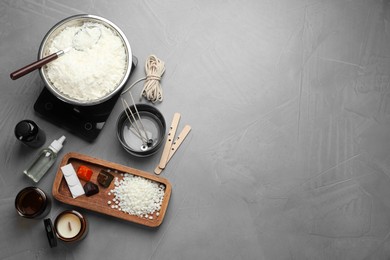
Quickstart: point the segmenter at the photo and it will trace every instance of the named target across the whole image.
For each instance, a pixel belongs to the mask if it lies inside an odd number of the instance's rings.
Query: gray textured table
[[[193,1],[114,1],[2,0],[0,4],[0,81],[2,93],[0,97],[1,132],[0,185],[0,259],[14,259],[389,259],[390,252],[390,4],[388,0],[361,0]],[[82,242],[71,245],[60,244],[56,249],[49,248],[41,220],[22,219],[15,212],[14,201],[17,191],[33,184],[21,173],[38,150],[24,147],[13,135],[15,123],[26,118],[36,121],[49,137],[46,144],[62,135],[67,135],[67,141],[55,164],[37,186],[50,193],[56,171],[61,158],[67,153],[73,151],[151,172],[158,163],[161,151],[152,157],[140,159],[131,156],[120,147],[115,134],[115,122],[122,108],[118,101],[98,138],[91,144],[45,120],[34,112],[33,105],[43,87],[43,83],[37,71],[13,82],[9,77],[10,73],[35,59],[42,38],[55,23],[69,16],[82,13],[96,14],[115,22],[126,34],[139,64],[131,78],[131,82],[144,76],[143,64],[148,55],[154,54],[166,62],[166,71],[162,81],[165,98],[157,107],[169,123],[175,111],[183,114],[179,129],[188,123],[194,128],[162,175],[172,183],[172,197],[163,223],[158,229],[152,229],[81,209],[91,223],[88,235]],[[73,207],[55,201],[48,217],[54,218],[59,212]],[[132,90],[138,95],[142,87],[140,83]]]

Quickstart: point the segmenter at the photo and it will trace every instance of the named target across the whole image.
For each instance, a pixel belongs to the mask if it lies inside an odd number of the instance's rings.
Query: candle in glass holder
[[[86,218],[80,213],[74,210],[67,210],[60,213],[56,218],[54,222],[54,227],[50,218],[44,219],[44,224],[48,240],[51,247],[57,247],[57,237],[60,241],[67,242],[75,242],[83,239],[86,235],[88,231],[88,223]]]
[[[67,242],[77,241],[83,239],[87,232],[87,222],[84,216],[78,212],[74,210],[68,210],[59,214],[55,220],[54,224],[57,236],[61,240]]]
[[[77,236],[77,235],[81,230],[81,221],[79,217],[72,213],[65,213],[58,219],[56,227],[57,232],[59,236],[66,238],[73,238]]]

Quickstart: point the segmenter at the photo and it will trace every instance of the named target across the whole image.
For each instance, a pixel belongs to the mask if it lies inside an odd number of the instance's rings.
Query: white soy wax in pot
[[[46,65],[44,69],[48,79],[57,90],[69,98],[83,102],[87,102],[101,99],[116,89],[126,73],[127,63],[127,58],[126,49],[120,36],[113,30],[104,25],[97,22],[87,22],[78,26],[70,26],[65,28],[48,43],[47,49],[50,54],[65,49],[70,50],[60,58]],[[98,31],[100,35],[97,40],[91,36],[93,43],[85,42],[85,39],[79,40],[77,45],[83,45],[87,46],[80,49],[74,46],[74,40],[79,31],[85,28],[92,27]]]

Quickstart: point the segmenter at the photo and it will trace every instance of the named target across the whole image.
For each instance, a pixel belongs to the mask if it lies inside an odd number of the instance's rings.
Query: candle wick
[[[68,227],[71,232],[72,230],[71,223],[68,221]]]

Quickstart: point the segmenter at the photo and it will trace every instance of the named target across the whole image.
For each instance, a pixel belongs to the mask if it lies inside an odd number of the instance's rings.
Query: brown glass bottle
[[[25,119],[19,122],[15,127],[14,132],[17,139],[26,145],[30,147],[35,148],[42,146],[45,143],[46,139],[45,133],[38,126],[34,121]]]

